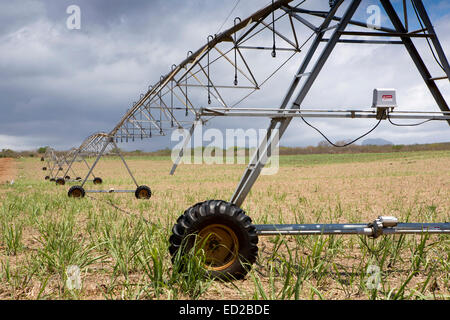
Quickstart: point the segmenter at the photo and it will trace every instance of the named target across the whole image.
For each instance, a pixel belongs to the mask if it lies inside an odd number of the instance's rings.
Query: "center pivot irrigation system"
[[[341,0],[329,1],[329,11],[305,9],[309,2],[297,0],[277,0],[244,19],[236,18],[231,28],[218,34],[208,36],[204,45],[196,51],[189,51],[186,58],[180,64],[171,66],[170,72],[153,85],[134,103],[111,132],[92,135],[75,151],[65,174],[71,169],[74,159],[87,150],[97,155],[81,186],[73,186],[68,193],[72,197],[83,197],[86,192],[108,192],[83,189],[85,184],[102,156],[107,153],[108,148],[117,152],[137,187],[135,193],[138,198],[150,199],[151,191],[147,186],[139,186],[115,143],[164,135],[173,130],[186,129],[189,133],[171,171],[172,175],[182,159],[197,125],[218,117],[266,117],[271,120],[266,136],[251,159],[230,201],[212,200],[199,203],[186,210],[173,227],[169,250],[173,258],[186,255],[190,249],[202,248],[205,255],[205,267],[212,276],[229,279],[244,277],[258,255],[258,236],[273,235],[335,235],[354,234],[375,237],[393,234],[450,233],[450,223],[399,223],[396,217],[381,216],[372,222],[364,224],[331,224],[253,225],[251,218],[240,208],[275,148],[295,116],[324,135],[304,118],[373,118],[378,122],[371,132],[384,120],[398,126],[393,120],[402,119],[418,119],[423,121],[414,125],[430,121],[447,121],[450,125],[450,110],[436,82],[450,79],[450,66],[426,10],[421,0],[400,1],[395,7],[389,0],[379,0],[392,26],[379,26],[375,28],[355,19],[355,13],[361,5],[361,0]],[[339,43],[395,45],[403,46],[422,77],[440,111],[397,111],[396,91],[392,89],[378,89],[374,91],[373,105],[366,110],[308,110],[301,108],[304,100],[331,54]],[[305,48],[305,53],[278,108],[247,108],[237,107],[257,92],[295,56],[302,54]],[[435,60],[445,74],[433,77],[413,42],[414,37],[426,40]],[[409,30],[411,15],[418,19],[413,22],[420,24],[420,29]],[[318,5],[321,1],[314,1],[313,5]]]

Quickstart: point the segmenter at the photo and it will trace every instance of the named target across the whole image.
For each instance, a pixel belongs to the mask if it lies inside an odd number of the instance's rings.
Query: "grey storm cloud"
[[[109,131],[144,90],[168,71],[171,65],[184,59],[188,50],[195,50],[205,43],[208,35],[216,33],[236,1],[132,0],[26,0],[12,1],[0,0],[0,148],[29,149],[45,145],[68,149],[81,143],[84,138],[97,131]],[[327,63],[305,102],[305,107],[327,108],[369,106],[373,87],[394,87],[398,89],[400,103],[409,109],[429,107],[438,110],[434,102],[404,48],[388,46],[361,46],[339,45]],[[430,123],[418,128],[395,128],[384,123],[370,137],[381,137],[396,143],[419,143],[449,141],[448,126],[444,123]],[[284,71],[267,84],[267,89],[249,99],[249,106],[277,107],[300,61],[301,56],[286,67]],[[373,125],[373,121],[313,121],[335,141],[354,137],[365,132]],[[294,146],[315,144],[323,138],[296,119],[281,141],[282,145]],[[443,1],[433,5],[432,18],[445,51],[450,47],[450,9]],[[266,128],[268,119],[218,119],[211,122],[208,127],[216,127],[223,130],[227,127]],[[271,1],[247,0],[241,2],[223,28],[231,27],[234,15],[245,17]],[[153,150],[169,147],[174,144],[166,137],[120,146],[129,149]],[[69,5],[78,5],[82,11],[81,30],[67,30],[66,23],[68,16],[66,10]],[[437,67],[424,42],[418,45],[434,75],[442,73]],[[443,81],[440,85],[447,100],[450,95],[448,84]],[[232,81],[232,74],[223,73],[224,80]],[[319,2],[322,9],[328,7],[328,1]],[[360,10],[359,15],[364,16],[364,10]]]

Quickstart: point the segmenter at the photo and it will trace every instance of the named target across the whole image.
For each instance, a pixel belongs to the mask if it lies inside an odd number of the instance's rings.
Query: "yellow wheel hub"
[[[139,194],[139,198],[142,199],[147,198],[148,196],[148,191],[146,190],[140,190]]]
[[[197,250],[204,250],[206,267],[208,270],[215,271],[220,271],[226,269],[234,263],[238,257],[239,245],[236,234],[227,226],[219,224],[215,224],[206,227],[199,232],[198,237]]]
[[[72,192],[72,197],[76,198],[80,198],[82,195],[81,191],[77,189]]]

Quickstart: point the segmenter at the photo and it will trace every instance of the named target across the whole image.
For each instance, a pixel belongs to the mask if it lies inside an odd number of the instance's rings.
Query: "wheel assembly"
[[[102,179],[99,177],[95,177],[93,181],[93,182],[95,185],[99,185],[103,183]],[[81,178],[80,179],[81,181]]]
[[[50,181],[51,182],[55,182],[57,180],[54,178],[50,178],[49,182]]]
[[[65,176],[64,180],[65,179],[66,180],[70,180],[70,176]]]
[[[74,186],[70,188],[68,192],[68,196],[72,198],[84,198],[85,196],[85,190],[80,186]]]
[[[136,189],[135,194],[136,198],[139,199],[150,199],[152,195],[151,189],[149,187],[145,186],[140,186]]]
[[[209,276],[226,280],[241,279],[246,275],[251,266],[256,260],[258,252],[258,236],[250,218],[246,215],[244,211],[235,205],[224,201],[210,200],[196,205],[186,210],[173,227],[169,250],[174,263],[179,256],[181,269],[185,264],[181,258],[193,250],[196,254],[200,252],[204,255],[204,267]]]
[[[47,167],[43,167],[42,169],[43,171],[47,171]]]
[[[46,175],[45,180],[49,180],[50,178],[51,177],[47,176]]]
[[[59,185],[65,185],[65,179],[61,178],[57,178],[59,179],[56,179],[56,184]]]

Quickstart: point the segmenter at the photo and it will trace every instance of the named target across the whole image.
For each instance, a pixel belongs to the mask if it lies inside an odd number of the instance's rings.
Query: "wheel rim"
[[[75,198],[80,198],[82,194],[82,193],[80,189],[74,189],[73,191],[72,189],[71,196]]]
[[[138,193],[139,198],[142,199],[148,198],[149,193],[148,192],[147,190],[143,189],[141,189]]]
[[[237,260],[238,256],[239,244],[236,234],[228,227],[224,225],[215,224],[206,227],[199,232],[198,235],[199,240],[197,244],[197,250],[203,249],[205,254],[205,259],[206,269],[213,271],[221,271],[226,269],[232,265]]]

